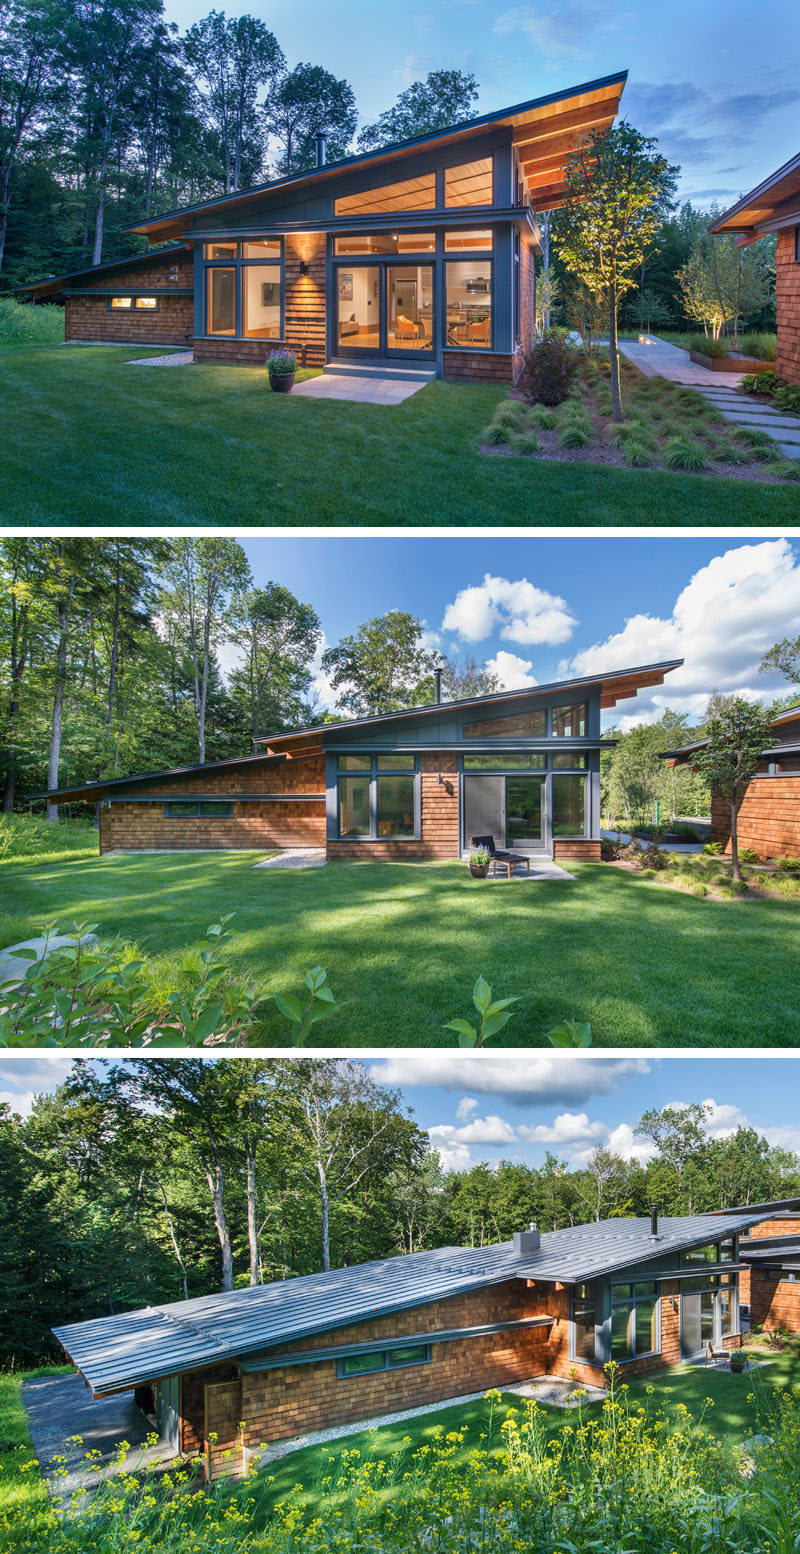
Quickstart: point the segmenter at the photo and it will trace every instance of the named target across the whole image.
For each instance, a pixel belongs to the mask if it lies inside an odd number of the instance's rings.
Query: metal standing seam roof
[[[580,1283],[637,1263],[650,1261],[757,1223],[764,1214],[726,1215],[723,1228],[710,1223],[711,1215],[662,1219],[657,1240],[651,1239],[649,1218],[609,1220],[542,1234],[540,1250],[535,1255],[518,1256],[513,1241],[479,1249],[448,1247],[290,1279],[280,1282],[151,1307],[54,1328],[53,1332],[96,1396],[117,1391],[182,1371],[201,1367],[516,1278],[552,1283]]]

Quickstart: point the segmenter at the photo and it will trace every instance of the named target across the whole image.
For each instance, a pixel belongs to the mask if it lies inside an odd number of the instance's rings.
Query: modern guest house
[[[746,246],[769,234],[776,236],[776,311],[777,351],[775,371],[789,382],[800,383],[800,151],[741,199],[708,228],[711,233],[736,235],[737,246]]]
[[[326,161],[324,137],[318,137],[317,167],[286,178],[143,222],[131,230],[157,247],[148,254],[49,279],[23,289],[37,300],[65,298],[67,340],[193,346],[195,360],[263,365],[268,351],[283,346],[296,352],[303,365],[424,368],[443,377],[512,381],[534,339],[535,284],[534,259],[540,240],[535,212],[556,209],[563,200],[565,159],[587,134],[612,126],[626,78],[624,72],[335,163]]]
[[[595,676],[312,727],[259,739],[256,754],[203,765],[113,779],[49,792],[50,803],[100,802],[100,850],[325,847],[328,859],[428,860],[460,857],[474,836],[493,835],[496,847],[557,858],[600,858],[600,755],[614,743],[601,735],[602,712],[635,697],[639,689],[660,685],[681,659]]]
[[[761,859],[784,857],[800,857],[800,703],[782,711],[771,720],[775,735],[774,743],[763,751],[756,771],[739,806],[737,822],[739,848],[752,848]],[[712,792],[712,817],[711,838],[730,850],[730,804]],[[670,766],[691,765],[693,756],[707,745],[708,740],[701,740],[664,753],[662,757]]]
[[[617,1218],[542,1234],[533,1226],[503,1244],[479,1248],[447,1247],[91,1320],[55,1329],[57,1338],[97,1398],[136,1387],[146,1407],[155,1407],[160,1431],[181,1453],[203,1452],[208,1474],[242,1470],[264,1444],[545,1375],[605,1386],[605,1364],[617,1361],[627,1379],[741,1344],[740,1278],[746,1265],[750,1300],[761,1280],[789,1262],[785,1246],[778,1252],[771,1235],[757,1241],[758,1227],[788,1213],[789,1205],[763,1205],[758,1208],[677,1218]],[[744,1262],[744,1247],[753,1248],[752,1267]]]

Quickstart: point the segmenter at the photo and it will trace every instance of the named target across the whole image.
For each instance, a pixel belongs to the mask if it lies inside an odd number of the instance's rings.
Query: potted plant
[[[484,878],[487,876],[490,862],[490,855],[487,849],[483,848],[478,848],[471,851],[469,859],[469,868],[471,875],[475,878]]]
[[[297,358],[293,352],[284,349],[269,352],[267,359],[267,364],[270,386],[273,391],[285,393],[289,393],[294,386],[297,368]]]
[[[729,1359],[730,1369],[733,1374],[742,1374],[748,1367],[748,1358],[747,1354],[743,1349],[731,1351]]]

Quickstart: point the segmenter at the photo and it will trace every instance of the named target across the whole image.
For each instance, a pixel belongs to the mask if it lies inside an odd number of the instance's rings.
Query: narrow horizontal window
[[[134,300],[136,310],[153,311],[158,308],[158,298],[150,296],[137,296]]]
[[[586,719],[587,709],[585,704],[579,704],[571,706],[554,707],[552,715],[552,732],[554,737],[584,737],[586,733]]]
[[[413,772],[415,768],[415,759],[413,755],[398,754],[396,755],[378,755],[377,760],[377,771]]]
[[[528,712],[523,712],[508,716],[481,720],[464,724],[463,731],[464,738],[540,738],[546,736],[546,712],[542,709]]]
[[[449,208],[491,205],[493,197],[492,164],[491,157],[481,159],[445,169],[445,205]]]
[[[444,245],[446,253],[453,253],[477,251],[489,252],[493,249],[493,233],[491,229],[464,229],[445,233]]]
[[[272,239],[251,240],[243,242],[243,259],[248,260],[254,260],[272,258],[280,258],[281,252],[281,241],[279,237]]]
[[[353,1378],[385,1370],[396,1369],[419,1364],[429,1363],[431,1359],[431,1344],[415,1344],[391,1348],[387,1350],[367,1352],[355,1355],[342,1356],[338,1362],[338,1375],[340,1379]]]
[[[129,296],[117,296],[110,298],[109,305],[112,310],[130,310],[133,306],[133,298]]]
[[[536,770],[544,772],[546,764],[546,758],[542,752],[521,753],[523,754],[497,752],[485,754],[468,754],[463,757],[464,772],[479,771],[493,771],[498,772],[523,770],[527,771]]]
[[[552,765],[554,770],[571,770],[576,771],[585,770],[586,766],[586,762],[585,758],[578,754],[554,754],[552,757]]]
[[[334,201],[334,214],[339,215],[360,215],[389,213],[397,211],[425,210],[434,209],[436,204],[436,181],[434,172],[340,197]]]
[[[338,767],[339,771],[362,771],[369,772],[371,768],[371,760],[369,755],[356,754],[358,755],[340,755],[338,758]]]
[[[415,1345],[388,1351],[387,1358],[387,1368],[395,1368],[429,1362],[430,1357],[430,1345]]]
[[[340,1374],[345,1377],[362,1375],[374,1371],[383,1370],[385,1358],[383,1352],[375,1352],[343,1357],[340,1363]]]
[[[334,255],[379,255],[428,253],[435,251],[436,241],[434,233],[400,233],[390,234],[384,233],[338,236],[334,238]]]
[[[206,261],[224,261],[231,262],[235,260],[237,251],[237,242],[222,242],[220,243],[206,243],[204,251]]]
[[[164,806],[164,813],[167,818],[230,818],[233,813],[233,803],[228,801],[167,801]]]

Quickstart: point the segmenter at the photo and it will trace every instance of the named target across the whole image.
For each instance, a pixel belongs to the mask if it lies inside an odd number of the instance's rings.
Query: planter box
[[[699,351],[693,350],[689,354],[692,361],[705,367],[715,372],[737,372],[752,374],[773,370],[775,363],[748,358],[724,357],[726,358],[711,357]]]

